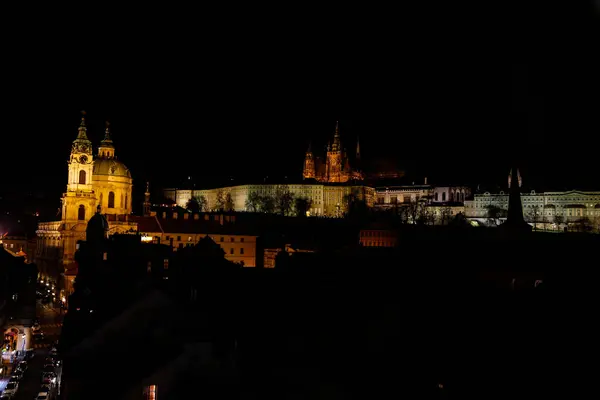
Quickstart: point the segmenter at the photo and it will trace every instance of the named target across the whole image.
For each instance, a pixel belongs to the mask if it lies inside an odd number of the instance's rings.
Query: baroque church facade
[[[72,145],[68,163],[68,173],[66,189],[61,198],[60,220],[39,223],[36,233],[38,240],[36,255],[36,261],[42,278],[64,276],[64,281],[56,283],[62,284],[62,296],[69,295],[77,270],[74,256],[77,249],[77,241],[86,239],[86,230],[88,222],[95,213],[102,212],[110,223],[110,234],[136,231],[137,225],[130,220],[133,182],[129,169],[117,159],[113,142],[111,138],[108,123],[103,138],[94,155],[92,143],[87,136],[87,129],[84,115],[79,127],[77,136]]]
[[[356,148],[356,152],[354,160],[355,166],[351,168],[351,161],[346,149],[342,146],[339,129],[339,124],[337,121],[335,129],[333,140],[328,143],[325,158],[317,157],[313,153],[310,144],[305,156],[303,171],[303,177],[305,180],[310,179],[325,183],[342,183],[352,181],[363,181],[365,177],[363,172],[357,168],[360,161],[360,146],[357,138]]]

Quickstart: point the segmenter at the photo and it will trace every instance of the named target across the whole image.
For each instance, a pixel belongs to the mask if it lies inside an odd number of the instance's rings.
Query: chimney
[[[425,177],[424,180],[424,185],[427,185],[427,177]]]
[[[183,214],[184,220],[188,220],[189,218],[189,213],[185,213]]]
[[[199,220],[200,215],[198,214],[194,214],[194,220]]]
[[[178,217],[178,213],[177,212],[173,212],[173,219],[177,219]]]
[[[162,214],[162,218],[165,219],[166,219],[166,214],[167,214],[165,210]]]

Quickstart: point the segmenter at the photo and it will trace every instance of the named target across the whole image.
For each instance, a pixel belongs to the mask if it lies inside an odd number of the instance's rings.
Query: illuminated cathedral
[[[319,182],[335,183],[353,181],[360,181],[364,180],[364,174],[358,167],[360,160],[360,146],[357,138],[354,168],[350,165],[350,158],[345,148],[342,147],[339,130],[339,125],[337,121],[334,135],[333,142],[330,141],[327,146],[326,156],[324,160],[320,157],[315,157],[313,153],[310,144],[305,156],[303,172],[303,179],[314,179]]]

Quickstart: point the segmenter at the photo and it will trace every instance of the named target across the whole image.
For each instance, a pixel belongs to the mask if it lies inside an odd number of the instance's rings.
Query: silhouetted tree
[[[534,230],[537,230],[537,223],[540,222],[540,210],[539,206],[535,206],[531,207],[527,215],[528,216],[528,220],[534,224]]]
[[[488,205],[487,207],[486,205],[487,213],[487,217],[490,221],[492,224],[497,225],[499,224],[499,219],[501,218],[505,218],[507,214],[506,210],[503,209],[495,205]]]
[[[310,209],[313,201],[305,197],[299,197],[295,199],[295,201],[294,208],[297,216],[300,217],[306,217],[307,213]]]
[[[349,217],[354,218],[365,218],[368,214],[368,207],[365,198],[364,193],[359,192],[357,189],[353,189],[350,193],[344,196],[345,211]]]
[[[223,209],[224,207],[224,211],[231,212],[229,211],[234,211],[234,203],[230,192],[228,192],[225,196],[224,204]]]
[[[451,221],[449,225],[451,225],[457,227],[466,227],[470,226],[470,225],[464,214],[462,212],[457,214],[456,214],[454,218]]]
[[[559,214],[555,214],[554,218],[554,222],[557,226],[557,229],[560,229],[560,227],[563,223],[564,222],[564,218],[563,216]]]
[[[425,207],[425,203],[418,200],[412,200],[406,205],[408,217],[409,222],[413,224],[423,222],[423,208]]]
[[[260,195],[256,192],[254,191],[249,193],[247,200],[246,198],[245,206],[248,211],[255,212],[259,211],[261,203]]]
[[[440,221],[441,225],[447,225],[451,219],[452,217],[452,211],[450,207],[446,207],[442,206],[441,208],[440,206]]]
[[[276,189],[274,199],[275,207],[275,211],[279,214],[283,216],[289,215],[292,209],[293,201],[293,194],[289,190],[286,185],[279,185]]]
[[[222,189],[218,189],[216,193],[216,199],[214,209],[216,211],[224,211],[225,205],[225,194],[223,190]]]
[[[203,195],[201,195],[196,198],[199,206],[199,211],[203,212],[208,210],[208,202],[205,196]]]
[[[267,196],[260,196],[259,201],[260,206],[259,207],[261,212],[268,213],[274,213],[275,211],[275,199],[271,196],[265,195]]]
[[[577,221],[577,223],[578,231],[583,232],[587,232],[591,231],[592,227],[592,225],[591,221],[588,217],[584,217]]]
[[[197,199],[192,197],[192,198],[189,199],[186,204],[186,209],[191,212],[196,212],[200,211],[200,205]]]

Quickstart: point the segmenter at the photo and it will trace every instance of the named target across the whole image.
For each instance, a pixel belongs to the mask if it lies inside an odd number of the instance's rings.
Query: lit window
[[[103,255],[103,260],[106,261],[107,259],[107,252],[104,252]]]
[[[148,385],[144,390],[144,396],[145,400],[156,400],[157,398],[157,385]]]
[[[169,259],[164,259],[164,269],[167,270],[168,270],[169,266]]]

